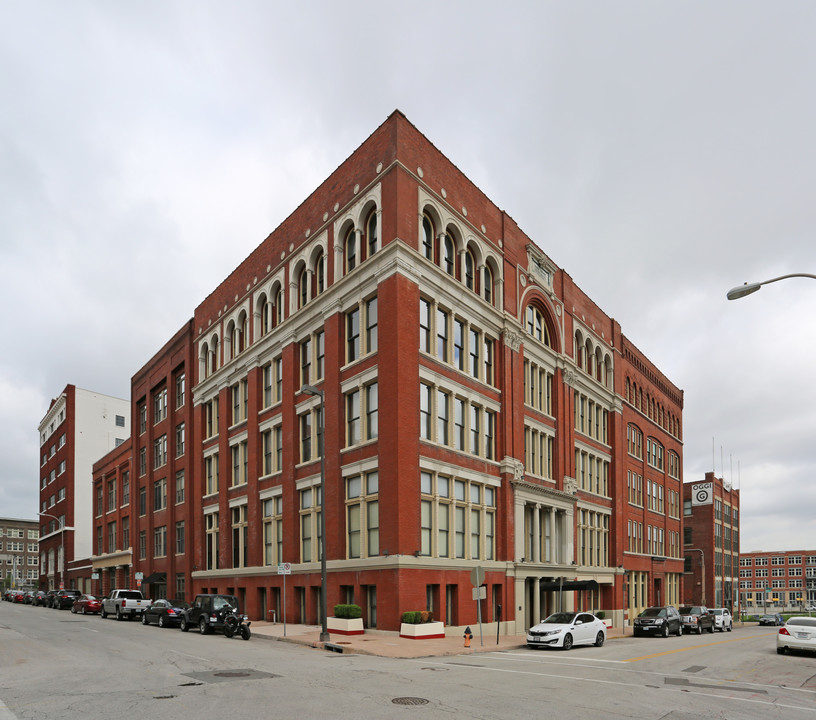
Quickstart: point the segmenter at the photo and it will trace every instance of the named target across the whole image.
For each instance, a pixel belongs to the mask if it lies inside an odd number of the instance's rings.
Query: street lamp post
[[[65,568],[64,545],[64,534],[65,526],[63,520],[51,514],[43,512],[39,512],[38,515],[52,518],[59,523],[60,535],[60,551],[57,560],[57,565],[61,555],[63,562],[62,570],[60,572],[60,581],[64,583]],[[56,570],[55,572],[55,584],[56,582]]]
[[[321,560],[321,615],[322,627],[319,640],[324,643],[329,641],[330,637],[327,626],[327,581],[326,558],[326,503],[325,480],[325,459],[324,436],[325,431],[324,392],[310,385],[304,385],[301,390],[306,394],[320,397],[320,421],[318,430],[320,443],[318,448],[320,453],[321,461],[321,505],[320,522],[321,540],[320,544]]]
[[[700,552],[701,556],[701,586],[702,596],[701,605],[706,606],[706,596],[705,573],[705,563],[703,550],[696,548],[685,548],[685,551],[693,551]]]
[[[728,300],[735,300],[746,296],[759,290],[761,286],[786,279],[800,277],[805,278],[816,279],[816,275],[804,273],[794,273],[781,276],[760,282],[748,283],[744,283],[744,285],[735,287],[728,291],[727,296]]]

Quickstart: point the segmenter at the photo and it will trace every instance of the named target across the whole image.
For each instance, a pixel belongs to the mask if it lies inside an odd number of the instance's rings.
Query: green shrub
[[[605,611],[601,610],[600,610],[595,613],[595,614],[598,619],[604,619],[606,615]]]
[[[420,624],[432,622],[434,621],[432,612],[427,610],[423,611],[409,611],[403,612],[401,620],[403,623],[410,624]]]
[[[362,610],[360,606],[355,604],[338,604],[334,606],[334,617],[346,619],[356,619],[362,617]]]

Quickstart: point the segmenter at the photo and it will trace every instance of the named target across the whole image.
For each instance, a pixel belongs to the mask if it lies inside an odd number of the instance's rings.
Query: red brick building
[[[134,378],[131,489],[132,566],[113,565],[123,571],[142,572],[156,595],[216,591],[236,593],[250,616],[313,623],[320,622],[320,513],[326,511],[327,601],[360,603],[368,627],[397,628],[403,611],[430,608],[450,629],[476,622],[470,575],[477,566],[485,571],[482,620],[495,623],[501,605],[504,631],[519,632],[558,607],[604,610],[617,625],[651,602],[679,602],[682,571],[680,502],[683,396],[564,272],[400,113],[394,113],[196,308],[189,332],[183,331]],[[182,372],[192,395],[156,420],[156,399]],[[184,470],[185,496],[171,508],[149,504],[163,478],[171,495],[178,472]],[[108,476],[121,478],[124,465],[109,456],[94,472],[104,505]],[[169,553],[162,539],[182,521],[185,528],[184,553]],[[170,440],[182,421],[186,432],[183,453]],[[284,609],[282,563],[291,564]],[[99,543],[106,537],[104,511],[96,520]],[[149,498],[142,514],[137,493]]]
[[[40,487],[39,585],[41,589],[65,588],[90,589],[93,526],[92,519],[92,465],[102,455],[126,442],[130,434],[130,406],[128,401],[81,389],[69,384],[51,404],[39,427],[41,465],[39,469]]]
[[[793,612],[800,612],[806,607],[816,607],[816,549],[767,552],[757,551],[741,554],[739,564],[740,602],[743,609],[749,613],[766,612],[772,613]]]
[[[105,594],[115,587],[141,587],[150,598],[185,598],[192,568],[187,535],[191,527],[189,493],[193,404],[188,385],[192,363],[192,324],[188,321],[131,380],[131,401],[133,436],[126,444],[99,460],[93,467],[95,541],[92,562],[97,581],[96,592]]]
[[[740,538],[739,523],[740,493],[727,482],[715,476],[713,472],[707,472],[704,481],[686,483],[683,488],[685,577],[683,602],[687,604],[699,604],[714,608],[727,607],[735,614],[739,601],[737,572],[740,555],[739,544]]]

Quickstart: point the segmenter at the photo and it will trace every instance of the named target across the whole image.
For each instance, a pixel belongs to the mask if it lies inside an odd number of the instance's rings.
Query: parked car
[[[23,597],[23,604],[33,604],[35,592],[33,591],[25,591]]]
[[[785,624],[784,618],[779,614],[767,614],[760,617],[759,622],[759,626],[781,626]]]
[[[703,630],[707,630],[710,634],[714,632],[714,616],[706,606],[681,606],[679,611],[682,618],[684,631],[702,634]]]
[[[183,600],[174,600],[160,599],[153,602],[145,611],[142,615],[142,622],[144,625],[157,624],[160,628],[175,626],[179,626],[183,614],[191,605]]]
[[[133,616],[139,618],[147,607],[150,605],[150,600],[144,598],[142,592],[138,590],[118,589],[113,589],[111,593],[102,600],[101,618],[105,618],[110,614],[115,615],[117,620],[127,619],[130,620]]]
[[[81,594],[79,590],[70,589],[68,590],[60,590],[55,597],[54,604],[59,610],[71,608],[75,600],[79,598]]]
[[[528,630],[526,642],[529,648],[558,647],[568,651],[575,645],[588,645],[593,644],[598,647],[604,644],[607,632],[604,622],[591,613],[579,612],[559,612],[551,615]]]
[[[656,607],[648,607],[633,620],[633,636],[646,634],[651,635],[660,635],[665,638],[673,633],[681,637],[683,630],[683,623],[677,609],[672,606]]]
[[[816,612],[816,605],[810,605],[805,607],[805,611],[808,612]]]
[[[32,604],[36,606],[43,606],[45,601],[46,595],[47,595],[46,591],[40,590],[35,592]]]
[[[803,650],[816,652],[816,618],[805,616],[792,616],[787,621],[784,626],[780,628],[777,634],[777,653],[782,654],[791,649]]]
[[[71,608],[72,613],[77,613],[85,615],[89,613],[94,614],[99,614],[101,611],[101,601],[93,595],[83,594],[75,599]]]
[[[732,632],[733,618],[728,608],[716,608],[711,610],[711,611],[714,616],[714,628],[721,632],[725,631]]]
[[[21,591],[17,591],[13,599],[14,603],[24,603],[25,592]]]
[[[186,632],[192,627],[198,627],[200,634],[206,634],[216,630],[223,630],[223,621],[228,607],[238,610],[239,606],[237,598],[231,595],[215,594],[198,594],[195,598],[191,606],[184,611],[180,619],[179,626],[182,631]]]
[[[55,589],[47,591],[46,596],[44,602],[44,606],[51,608],[56,607],[55,602],[56,597],[59,591],[60,590]]]

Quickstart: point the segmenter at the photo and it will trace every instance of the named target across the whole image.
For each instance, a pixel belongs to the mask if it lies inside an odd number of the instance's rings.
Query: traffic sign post
[[[291,574],[291,564],[288,562],[283,562],[278,564],[278,574],[283,576],[283,612],[282,610],[284,632],[283,633],[284,637],[286,637],[286,576]]]
[[[481,599],[486,599],[486,588],[482,586],[484,582],[485,576],[484,568],[476,566],[471,572],[470,576],[471,582],[474,586],[473,593],[473,598],[477,604],[477,616],[480,632],[480,645],[483,646],[482,624],[481,611]]]

